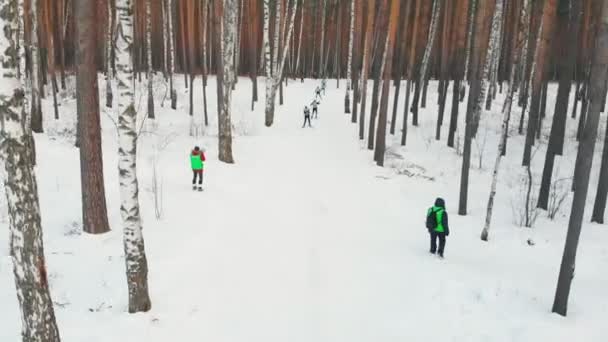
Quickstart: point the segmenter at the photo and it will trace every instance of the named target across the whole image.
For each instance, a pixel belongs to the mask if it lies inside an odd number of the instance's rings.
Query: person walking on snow
[[[206,159],[203,151],[196,145],[190,155],[191,166],[193,171],[193,178],[192,182],[193,190],[203,191],[202,185],[203,177],[204,163]],[[198,189],[196,184],[198,177]]]
[[[443,259],[446,241],[446,237],[449,236],[448,215],[445,208],[445,201],[441,198],[437,198],[434,206],[428,209],[427,213],[426,226],[430,235],[430,253],[433,254],[437,253]],[[439,246],[437,250],[437,240],[439,240]]]
[[[322,80],[321,89],[323,93],[324,96],[325,94],[325,92],[327,83],[326,79],[324,79]]]
[[[315,99],[317,98],[321,99],[322,98],[321,95],[321,89],[318,85],[315,90]]]
[[[304,108],[304,123],[302,127],[303,128],[305,127],[307,122],[308,122],[308,126],[311,127],[310,112],[309,108],[306,105]]]
[[[316,100],[316,99],[311,102],[312,112],[312,117],[314,118],[318,118],[318,105],[321,103]]]

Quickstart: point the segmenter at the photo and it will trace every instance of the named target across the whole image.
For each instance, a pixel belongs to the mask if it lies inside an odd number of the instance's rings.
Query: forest
[[[397,159],[438,158],[432,163],[414,167],[412,162],[396,172],[415,178],[433,167],[443,170],[423,181],[449,176],[457,223],[472,223],[476,242],[495,244],[494,233],[504,236],[504,221],[510,205],[519,226],[532,230],[541,212],[548,213],[541,226],[561,227],[564,235],[557,243],[561,260],[550,260],[559,266],[550,311],[565,317],[568,312],[582,231],[603,226],[603,242],[608,185],[608,126],[606,106],[608,87],[608,1],[598,0],[0,0],[2,86],[0,90],[0,149],[6,209],[7,242],[21,317],[22,341],[60,341],[57,311],[47,270],[43,237],[48,228],[41,215],[48,192],[39,190],[37,180],[54,140],[67,141],[77,163],[77,209],[79,230],[89,237],[109,236],[118,229],[122,242],[127,308],[128,313],[152,312],[155,297],[148,285],[149,266],[142,217],[155,216],[160,223],[165,202],[193,202],[182,197],[165,197],[158,164],[163,150],[172,145],[167,130],[179,126],[180,141],[218,147],[205,153],[224,168],[224,178],[251,168],[248,154],[240,153],[251,140],[247,135],[286,134],[266,149],[280,148],[302,134],[283,130],[287,112],[299,118],[304,96],[318,83],[331,106],[322,108],[348,124],[349,135],[327,133],[329,146],[346,139],[361,150],[374,168],[393,169]],[[261,180],[279,188],[286,174],[277,170]],[[502,192],[520,192],[510,204],[499,198]],[[506,182],[511,173],[522,174],[515,185]],[[604,248],[596,267],[601,270],[607,260]],[[152,181],[141,181],[141,163]],[[292,151],[278,150],[277,154],[302,153],[295,145]],[[142,198],[151,186],[152,205]],[[140,159],[152,152],[150,168]],[[108,175],[108,159],[118,171]],[[267,220],[274,221],[273,210],[267,210]],[[149,142],[163,138],[164,142],[152,147]],[[259,120],[260,128],[243,121]],[[59,174],[67,164],[52,167]],[[539,243],[528,237],[528,246]]]

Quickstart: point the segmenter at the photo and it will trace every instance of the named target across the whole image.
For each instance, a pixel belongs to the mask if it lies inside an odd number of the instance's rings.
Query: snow
[[[477,147],[474,142],[468,217],[456,215],[461,160],[454,150],[445,146],[449,115],[443,127],[441,142],[434,142],[437,84],[431,81],[426,109],[420,111],[421,126],[409,128],[407,148],[399,147],[399,137],[387,138],[387,168],[376,167],[366,146],[357,139],[358,126],[350,124],[350,115],[343,114],[344,81],[338,90],[331,79],[312,128],[302,128],[302,107],[310,101],[319,80],[291,81],[285,89],[286,105],[277,106],[274,127],[264,128],[263,84],[255,112],[250,111],[251,81],[240,78],[233,98],[234,166],[217,161],[217,122],[214,78],[210,79],[208,90],[210,125],[199,138],[189,136],[188,96],[178,75],[178,112],[171,111],[168,100],[159,108],[166,89],[157,86],[157,122],[146,122],[138,146],[138,171],[152,310],[144,314],[128,314],[119,199],[115,110],[102,114],[104,167],[111,233],[99,236],[81,234],[79,155],[73,144],[75,100],[69,97],[62,102],[59,122],[45,116],[45,134],[36,136],[38,159],[37,172],[49,277],[60,331],[64,342],[163,341],[366,342],[443,340],[448,341],[605,341],[608,312],[608,273],[608,236],[606,226],[584,223],[567,319],[550,313],[569,214],[569,198],[554,222],[541,213],[534,229],[515,227],[512,209],[521,199],[523,137],[516,134],[520,108],[514,107],[511,136],[498,187],[490,243],[480,241],[500,125],[500,107],[503,95],[499,95],[491,112],[482,114],[479,140],[486,140],[483,169],[478,169]],[[18,341],[21,326],[8,247],[8,229],[0,229],[0,341]],[[428,235],[424,227],[424,213],[438,195],[446,199],[451,225],[444,261],[428,254]],[[196,144],[206,149],[205,192],[191,192],[188,152]],[[572,141],[577,122],[569,119],[566,156],[557,160],[561,177],[571,175],[576,146]],[[163,195],[162,219],[156,220],[152,189],[153,160],[157,160]],[[540,181],[545,146],[537,150],[532,162],[536,183]],[[201,78],[195,82],[195,120],[202,122]],[[145,81],[135,96],[139,112],[145,111]],[[4,192],[0,197],[0,225],[8,227]],[[547,113],[551,115],[556,89],[552,84]],[[547,140],[550,118],[543,120],[543,143]],[[591,186],[597,185],[599,158],[595,165]],[[45,113],[51,113],[49,99],[44,100]]]

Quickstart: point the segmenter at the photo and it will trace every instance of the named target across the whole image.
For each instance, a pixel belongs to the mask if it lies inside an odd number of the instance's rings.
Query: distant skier
[[[317,98],[321,99],[322,98],[321,93],[321,89],[318,85],[315,90],[315,99]]]
[[[308,126],[311,127],[311,118],[310,111],[307,105],[306,107],[305,105],[304,110],[304,123],[302,127],[303,128],[305,127],[307,122],[308,122]]]
[[[326,79],[324,79],[322,80],[321,89],[323,93],[323,95],[325,95],[325,91],[326,89],[327,83]]]
[[[437,198],[434,206],[428,209],[427,213],[426,226],[429,232],[431,244],[430,247],[430,253],[434,254],[437,252],[439,257],[443,258],[446,241],[446,236],[449,236],[448,215],[445,209],[445,201],[441,198]],[[439,247],[437,250],[437,238],[439,241]]]
[[[204,163],[206,159],[203,151],[196,145],[190,155],[191,166],[193,171],[193,178],[192,182],[193,190],[203,191],[202,185],[203,177]],[[198,177],[198,188],[196,183]]]
[[[311,102],[312,112],[312,118],[318,118],[318,105],[321,103],[315,99]]]

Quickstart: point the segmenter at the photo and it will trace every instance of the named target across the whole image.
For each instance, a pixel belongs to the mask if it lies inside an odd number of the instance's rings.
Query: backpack
[[[426,219],[426,228],[430,230],[434,230],[438,225],[437,218],[437,211],[433,210],[433,208],[430,208],[428,211]]]

